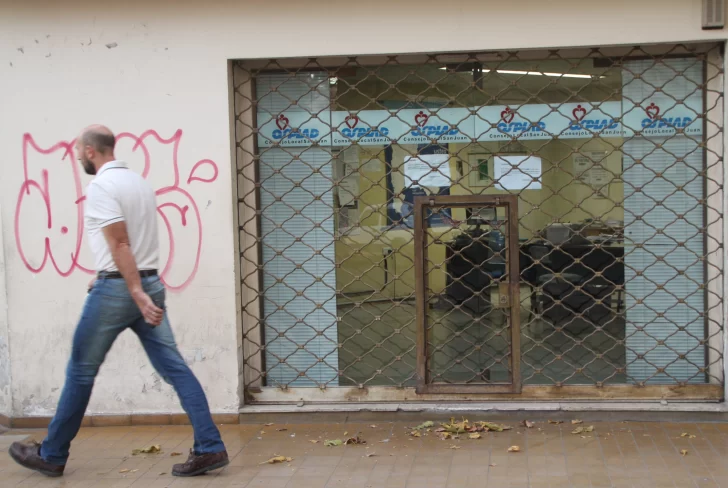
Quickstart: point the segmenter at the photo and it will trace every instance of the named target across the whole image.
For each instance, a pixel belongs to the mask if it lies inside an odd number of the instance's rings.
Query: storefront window
[[[685,54],[680,56],[600,57],[478,61],[439,62],[435,56],[422,64],[350,65],[336,68],[255,73],[255,89],[260,189],[265,380],[268,386],[414,386],[417,380],[415,203],[418,196],[517,195],[518,235],[508,236],[501,228],[506,215],[497,208],[449,208],[425,214],[431,238],[427,264],[428,320],[439,328],[439,350],[452,349],[432,373],[447,382],[498,382],[510,373],[506,365],[511,345],[499,331],[511,321],[493,302],[510,258],[519,260],[520,314],[520,374],[523,385],[702,384],[723,380],[710,375],[723,359],[706,311],[707,257],[705,115],[706,64],[704,55]],[[504,253],[513,239],[517,241],[518,256]]]

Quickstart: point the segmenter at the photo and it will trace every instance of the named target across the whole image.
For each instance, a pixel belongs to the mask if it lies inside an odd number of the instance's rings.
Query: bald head
[[[78,158],[87,174],[94,175],[102,165],[115,159],[114,152],[115,144],[116,140],[114,135],[109,128],[102,125],[92,125],[83,130],[76,143],[76,149]]]
[[[102,125],[91,125],[82,132],[80,139],[83,146],[91,146],[97,153],[104,154],[113,153],[115,145],[115,137],[111,130]]]

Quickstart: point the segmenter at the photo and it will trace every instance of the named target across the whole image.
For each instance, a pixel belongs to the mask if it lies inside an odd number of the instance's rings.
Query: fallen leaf
[[[279,432],[283,432],[289,430],[286,428],[282,428],[278,429],[275,429]]]
[[[264,462],[259,464],[259,465],[270,464],[274,464],[286,462],[291,462],[293,458],[289,457],[281,456],[276,456]]]
[[[415,431],[410,432],[410,436],[413,437],[421,437],[421,433],[420,432],[415,430]]]
[[[560,420],[549,420],[548,423],[550,424],[554,424],[556,425],[561,424],[564,422]]]
[[[581,420],[576,419],[571,421],[571,424],[574,425],[582,424],[584,422]]]
[[[160,475],[158,476],[162,476],[168,474],[165,472],[162,472],[158,474]]]
[[[447,448],[448,449],[457,450],[462,448],[460,446],[452,445]]]
[[[682,432],[681,437],[685,437],[691,439],[693,439],[697,437],[698,436],[687,433],[683,433]]]
[[[434,422],[430,421],[426,421],[424,422],[415,428],[416,430],[420,430],[434,427]]]
[[[468,435],[469,439],[481,439],[481,434],[477,433],[472,433]]]
[[[688,450],[681,450],[680,453],[682,456],[686,456],[688,454]]]
[[[489,464],[490,467],[494,467],[498,465],[495,463],[491,464]]]
[[[145,454],[156,454],[161,452],[161,446],[159,445],[153,445],[145,448],[137,449],[132,450],[132,455]]]
[[[346,446],[347,445],[362,444],[366,444],[366,440],[361,439],[359,435],[356,436],[350,438],[345,441]]]
[[[169,455],[173,457],[182,455],[182,453],[178,452],[173,452]]]
[[[440,432],[444,432],[447,430],[443,427],[440,427],[435,430],[435,432],[440,433]]]
[[[309,442],[315,444],[319,443],[319,441],[317,440],[309,440]]]
[[[370,428],[377,428],[377,425],[370,425]]]
[[[260,435],[264,435],[266,432],[263,430],[261,430],[260,433]]]
[[[368,458],[376,456],[376,453],[368,453],[364,455]]]
[[[452,417],[449,424],[442,424],[442,428],[446,431],[454,434],[465,433],[469,428],[469,420],[464,419],[460,422],[455,422]]]
[[[347,436],[348,435],[348,431],[345,431],[343,434],[343,436]]]
[[[520,452],[521,450],[521,448],[519,446],[515,445],[508,448],[508,452]]]
[[[443,440],[451,439],[453,436],[451,433],[447,432],[443,432],[439,434],[442,441]]]
[[[579,427],[572,431],[572,434],[581,434],[586,431],[585,430],[584,427]]]
[[[593,432],[594,430],[594,426],[592,425],[590,426],[585,428],[584,431],[585,432]]]
[[[500,432],[508,430],[512,430],[512,427],[493,423],[480,421],[481,422],[476,422],[477,425],[484,428],[486,430],[491,431]]]
[[[263,424],[267,427],[274,425],[274,423],[270,422],[272,423],[269,423]]]
[[[379,443],[387,443],[391,440],[389,439],[386,439],[379,441]]]
[[[535,423],[527,420],[523,420],[521,424],[527,428],[533,428],[535,424],[533,424]]]
[[[127,473],[131,471],[128,469],[122,469],[118,471],[120,472],[118,473]]]
[[[339,439],[335,439],[337,440],[326,440],[324,441],[324,445],[327,447],[334,447],[343,445],[343,441]]]

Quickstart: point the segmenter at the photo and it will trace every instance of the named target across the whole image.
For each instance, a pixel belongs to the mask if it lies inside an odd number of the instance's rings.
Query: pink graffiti
[[[50,262],[53,269],[62,277],[69,277],[76,269],[92,275],[93,267],[83,262],[83,207],[85,199],[80,167],[74,153],[74,141],[62,141],[46,148],[40,146],[30,133],[23,136],[23,182],[20,187],[15,211],[14,230],[18,254],[28,270],[40,274]],[[168,239],[168,253],[161,267],[160,277],[171,291],[181,291],[190,284],[198,271],[203,241],[203,228],[201,215],[196,202],[187,189],[181,187],[178,154],[183,133],[180,128],[169,138],[163,138],[155,130],[147,130],[138,136],[128,132],[117,134],[117,157],[119,148],[129,144],[130,157],[139,157],[142,161],[141,173],[146,179],[153,170],[171,170],[172,185],[157,188],[158,212]],[[190,186],[192,182],[211,183],[217,179],[219,170],[215,162],[209,159],[202,159],[193,165],[186,180],[186,186]],[[178,241],[193,246],[194,258],[190,266],[189,260],[175,261],[179,249]],[[169,158],[154,159],[152,145],[158,145],[163,149],[172,150]],[[46,157],[40,165],[31,164],[31,158]],[[38,242],[38,226],[42,226],[45,236]],[[40,206],[33,205],[28,200],[40,196]],[[66,219],[60,226],[54,221],[54,217]],[[179,239],[185,232],[190,239]],[[29,204],[28,210],[21,212]]]

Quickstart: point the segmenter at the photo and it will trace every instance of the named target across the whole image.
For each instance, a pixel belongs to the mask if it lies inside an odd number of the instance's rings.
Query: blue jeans
[[[94,284],[88,296],[73,338],[72,352],[66,373],[66,380],[55,415],[49,427],[48,434],[41,447],[41,456],[47,462],[59,465],[65,465],[69,455],[70,444],[77,434],[86,410],[97,373],[113,343],[119,334],[129,328],[138,336],[153,366],[163,379],[173,386],[194,428],[194,450],[196,454],[216,453],[225,449],[218,430],[212,419],[206,397],[200,384],[183,359],[177,348],[166,313],[161,324],[155,328],[146,323],[132,298],[123,279],[100,278]],[[157,276],[141,278],[144,289],[159,307],[165,308],[165,288]]]

